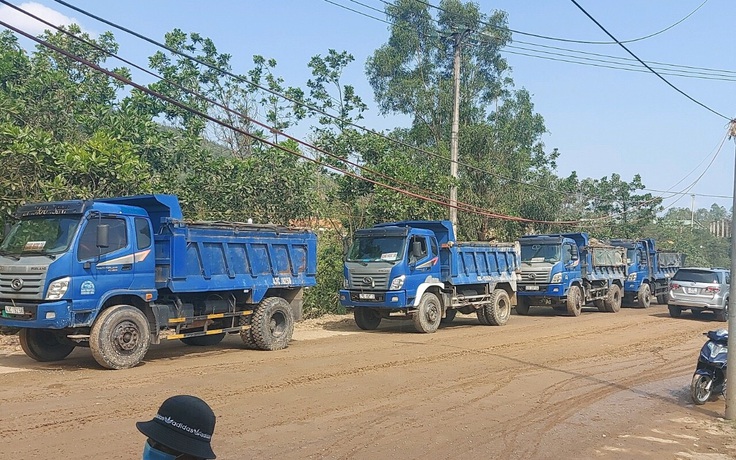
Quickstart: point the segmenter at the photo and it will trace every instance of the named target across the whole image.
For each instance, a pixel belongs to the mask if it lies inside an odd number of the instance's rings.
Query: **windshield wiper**
[[[0,254],[1,256],[5,256],[13,259],[17,261],[18,260],[20,260],[20,258],[17,254],[8,252],[9,251],[1,250],[0,249]]]

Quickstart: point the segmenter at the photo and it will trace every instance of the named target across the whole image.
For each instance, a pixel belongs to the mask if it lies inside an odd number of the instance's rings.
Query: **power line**
[[[669,86],[693,102],[718,116],[730,121],[730,118],[718,112],[692,97],[681,90],[671,83],[648,65],[616,38],[581,6],[574,0],[570,1],[577,6],[581,11],[613,40],[617,42],[621,47],[639,62]]]

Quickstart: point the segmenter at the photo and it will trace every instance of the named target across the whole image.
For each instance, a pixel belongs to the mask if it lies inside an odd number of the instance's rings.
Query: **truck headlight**
[[[405,275],[400,275],[392,280],[389,290],[398,290],[402,288],[405,280]]]
[[[629,274],[627,278],[627,281],[636,281],[638,273],[636,272],[632,272],[634,273]]]
[[[562,272],[560,272],[555,274],[554,274],[551,279],[551,283],[561,283],[562,279]]]
[[[48,300],[57,300],[62,298],[66,292],[69,286],[71,279],[70,277],[64,277],[51,282],[48,288],[45,299]]]

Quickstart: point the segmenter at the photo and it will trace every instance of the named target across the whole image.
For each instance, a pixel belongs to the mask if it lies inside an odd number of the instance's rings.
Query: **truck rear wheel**
[[[252,314],[247,316],[241,316],[240,321],[240,326],[248,326],[248,328],[240,331],[240,335],[243,342],[245,346],[245,348],[254,350],[259,349],[253,338],[252,329]]]
[[[656,296],[657,300],[657,304],[658,303],[662,305],[667,305],[669,296],[668,294],[661,294]]]
[[[530,305],[529,301],[525,297],[517,296],[517,303],[515,307],[515,310],[518,315],[520,315],[524,316],[528,315],[530,309]]]
[[[648,308],[651,304],[651,289],[649,285],[645,283],[642,283],[638,291],[637,296],[638,304],[639,308]]]
[[[440,301],[434,293],[425,292],[422,296],[417,308],[412,317],[415,328],[417,332],[426,333],[433,333],[438,329],[441,319],[442,314]]]
[[[580,316],[582,309],[582,294],[578,286],[571,286],[568,292],[566,305],[568,314],[575,316]]]
[[[355,308],[353,314],[354,312],[354,319],[358,327],[363,330],[374,330],[380,325],[381,319],[380,313],[375,310],[371,308]]]
[[[22,328],[19,333],[20,344],[26,355],[35,360],[41,362],[49,362],[62,360],[72,352],[75,346],[71,341],[65,340],[55,331],[43,329],[36,329]]]
[[[254,313],[251,322],[251,328],[250,330],[253,341],[259,349],[273,351],[283,349],[287,347],[293,335],[294,323],[293,314],[289,305],[283,298],[277,297],[270,297],[261,301]]]
[[[600,312],[606,312],[608,311],[604,301],[603,299],[598,299],[594,301],[594,305],[597,307]]]
[[[502,289],[496,289],[492,292],[490,302],[482,307],[482,309],[485,313],[489,325],[500,326],[507,324],[511,311],[511,302],[508,293]]]
[[[615,313],[620,311],[622,301],[621,288],[617,284],[612,284],[609,289],[608,294],[604,301],[605,311]]]
[[[441,323],[444,324],[448,324],[452,323],[455,317],[456,317],[457,311],[456,309],[447,309],[445,313],[445,317],[441,319]]]
[[[117,305],[108,308],[99,315],[91,329],[89,342],[93,357],[102,366],[109,369],[125,369],[135,366],[143,359],[149,348],[151,338],[148,320],[141,310],[129,305]]]

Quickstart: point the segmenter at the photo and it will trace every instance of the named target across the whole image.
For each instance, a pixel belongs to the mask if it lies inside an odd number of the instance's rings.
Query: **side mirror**
[[[97,232],[96,239],[97,237],[96,246],[99,248],[109,248],[109,225],[105,224],[102,224],[97,227]]]
[[[420,241],[413,241],[412,246],[412,255],[417,259],[421,257],[422,255],[422,246]]]

